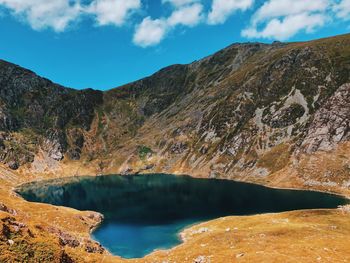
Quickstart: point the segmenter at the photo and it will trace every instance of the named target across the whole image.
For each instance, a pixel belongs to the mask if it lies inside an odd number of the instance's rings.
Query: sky
[[[0,58],[32,70],[38,74],[64,86],[80,89],[87,88],[106,90],[143,78],[168,65],[190,63],[209,55],[233,43],[244,42],[303,41],[347,33],[350,31],[350,0],[0,0]]]

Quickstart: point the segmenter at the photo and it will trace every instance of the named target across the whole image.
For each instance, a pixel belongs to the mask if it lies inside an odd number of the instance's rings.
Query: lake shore
[[[28,201],[46,203],[58,206],[65,206],[81,210],[93,210],[106,216],[106,220],[94,235],[94,239],[99,242],[113,254],[128,258],[140,258],[159,248],[170,248],[180,244],[176,238],[180,230],[196,223],[203,222],[226,216],[253,215],[306,209],[327,208],[334,208],[347,202],[343,197],[314,191],[280,190],[255,184],[214,179],[195,178],[183,175],[153,174],[139,175],[110,175],[94,177],[74,177],[29,183],[16,188],[16,192]]]
[[[215,245],[228,253],[231,251],[229,257],[237,260],[236,255],[242,255],[235,250],[235,255],[227,245],[229,240],[224,237],[227,228],[236,225],[235,227],[242,228],[244,222],[258,222],[262,223],[265,219],[272,220],[282,217],[302,218],[306,217],[311,219],[313,223],[321,225],[327,225],[330,229],[332,220],[336,220],[338,229],[344,229],[343,233],[337,233],[343,240],[347,240],[350,233],[349,226],[349,222],[350,215],[345,213],[338,209],[324,210],[311,210],[242,217],[233,216],[225,219],[218,219],[203,223],[209,230],[221,220],[224,222],[221,231],[207,232],[194,236],[189,233],[198,226],[196,225],[192,227],[184,229],[181,235],[185,237],[189,235],[191,238],[176,247],[166,251],[158,251],[154,252],[142,259],[126,260],[111,255],[105,250],[101,253],[90,253],[86,251],[86,246],[90,241],[90,231],[100,223],[89,218],[93,212],[82,212],[74,209],[62,207],[57,207],[45,204],[31,203],[27,202],[12,192],[13,187],[26,182],[22,180],[16,183],[11,182],[0,179],[3,183],[0,188],[0,194],[2,202],[12,209],[16,209],[17,215],[10,215],[18,221],[30,226],[39,225],[44,226],[53,225],[64,232],[79,239],[83,240],[78,247],[63,246],[57,245],[56,249],[60,251],[66,251],[77,262],[112,262],[161,262],[166,259],[184,260],[180,262],[194,262],[198,257],[202,256],[206,257],[215,253],[207,251],[211,244],[203,242],[203,237],[208,243],[210,239],[219,240]],[[279,248],[273,243],[284,238],[288,231],[299,231],[301,225],[316,235],[315,239],[312,243],[316,247],[322,248],[317,239],[323,240],[322,233],[317,234],[313,229],[312,224],[302,224],[297,227],[293,226],[288,226],[289,230],[282,224],[274,226],[274,231],[282,231],[279,235],[275,236],[273,240],[266,241],[266,248],[273,248],[280,252],[283,248]],[[236,247],[244,252],[248,246],[251,250],[255,243],[241,241]],[[331,258],[346,258],[349,256],[345,252],[341,252],[342,246],[334,241],[333,247],[339,248],[340,252]],[[309,257],[313,258],[313,253],[306,252],[300,247],[293,250],[294,252],[304,255],[304,259]],[[56,237],[55,234],[48,233],[45,229],[39,232],[46,241]],[[245,262],[249,262],[250,258],[245,255],[239,257],[240,261]],[[267,258],[274,259],[275,255],[271,254],[260,262],[269,262]],[[289,241],[297,243],[301,242],[299,238],[291,237]],[[248,227],[245,233],[248,236],[253,233]],[[226,262],[222,259],[217,258],[215,262]],[[190,256],[185,256],[188,251],[192,251]],[[9,214],[6,212],[0,212],[3,215]],[[328,216],[322,216],[325,212]],[[84,257],[84,261],[78,260]],[[3,247],[9,244],[2,244]],[[25,236],[25,240],[30,239]],[[304,262],[314,262],[305,260]],[[286,259],[289,257],[281,257]],[[44,177],[43,180],[48,179]]]

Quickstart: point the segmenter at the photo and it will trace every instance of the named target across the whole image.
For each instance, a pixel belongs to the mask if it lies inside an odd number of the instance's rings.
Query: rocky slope
[[[205,177],[221,177],[287,187],[312,187],[328,191],[348,192],[350,183],[349,157],[350,83],[350,34],[306,43],[275,43],[271,45],[257,43],[235,44],[224,49],[213,55],[188,65],[175,65],[164,69],[149,77],[103,93],[91,90],[78,91],[62,87],[37,76],[32,72],[6,62],[0,61],[0,113],[1,141],[0,160],[12,169],[19,169],[20,173],[40,174],[45,173],[113,173],[159,172],[182,173]],[[333,162],[332,168],[321,165],[310,168],[310,155],[314,158],[313,165],[321,158],[323,163]],[[90,169],[78,170],[88,164]]]
[[[1,149],[0,160],[9,167],[25,174],[60,173],[126,173],[149,172],[188,173],[195,176],[218,177],[289,187],[314,187],[341,192],[348,191],[350,183],[349,157],[350,85],[350,34],[311,42],[267,45],[258,43],[234,44],[213,55],[188,65],[175,65],[164,69],[149,77],[103,93],[91,90],[78,91],[62,87],[40,77],[29,71],[3,61],[0,62],[0,143]],[[316,175],[309,174],[308,160],[312,156],[317,159],[333,159],[333,167],[321,165],[311,168]],[[88,163],[90,168],[81,168]]]
[[[175,65],[164,69],[149,77],[106,92],[90,90],[78,91],[60,86],[38,76],[32,72],[7,62],[0,61],[0,242],[1,251],[0,262],[20,262],[35,262],[52,257],[52,262],[122,262],[120,258],[112,257],[97,244],[89,239],[89,231],[102,219],[94,212],[81,212],[67,208],[25,202],[12,192],[13,187],[23,182],[53,177],[118,173],[183,173],[199,177],[215,177],[259,183],[275,187],[308,188],[350,195],[350,34],[311,42],[267,45],[258,43],[234,44],[213,55],[188,65]],[[267,263],[276,258],[275,251],[282,260],[289,260],[290,256],[301,255],[300,260],[313,262],[315,253],[326,260],[348,259],[344,242],[335,242],[347,238],[349,232],[348,207],[343,211],[308,211],[220,220],[204,224],[213,231],[197,237],[170,251],[155,253],[138,262],[160,262],[169,258],[186,262],[205,262],[217,251],[223,251],[223,258],[214,262],[226,262],[228,257],[248,261],[261,259]],[[245,231],[227,239],[232,233],[226,230],[234,226]],[[235,244],[227,246],[236,236],[240,238]],[[262,255],[256,253],[266,249],[271,251]],[[259,243],[248,241],[259,236]],[[329,244],[335,251],[324,250]],[[305,251],[305,244],[310,244],[311,248]],[[310,234],[299,236],[306,231]]]
[[[98,105],[102,103],[102,92],[90,90],[78,91],[62,87],[51,82],[36,75],[32,72],[4,61],[0,61],[0,137],[1,153],[0,160],[11,168],[15,169],[24,164],[33,162],[40,146],[47,153],[49,157],[55,160],[62,160],[65,153],[72,159],[77,158],[79,154],[77,153],[84,143],[84,138],[82,134],[82,130],[88,130],[93,119],[94,115],[94,108]]]

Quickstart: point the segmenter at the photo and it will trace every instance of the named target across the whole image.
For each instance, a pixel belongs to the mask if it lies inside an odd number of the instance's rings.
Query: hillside
[[[0,246],[1,250],[0,261],[13,262],[16,257],[29,262],[39,262],[50,255],[54,262],[118,262],[123,260],[111,256],[98,244],[90,240],[89,231],[103,219],[95,212],[82,212],[67,208],[26,202],[11,191],[19,183],[48,178],[81,175],[155,173],[187,174],[195,177],[220,178],[256,183],[279,188],[302,188],[333,192],[350,196],[350,34],[330,38],[300,43],[274,43],[270,45],[258,43],[234,44],[210,56],[187,65],[172,65],[144,79],[104,92],[89,89],[80,91],[63,87],[9,62],[0,61]],[[347,259],[345,243],[336,240],[347,240],[349,232],[348,207],[342,210],[323,210],[298,212],[214,220],[205,224],[212,232],[190,238],[184,244],[166,252],[158,252],[136,262],[161,262],[169,257],[184,262],[196,262],[197,252],[208,255],[220,250],[223,256],[241,257],[248,262],[260,258],[255,252],[269,248],[269,252],[261,256],[265,263],[277,258],[287,263],[291,255],[298,255],[301,261],[314,262],[319,257],[326,259]],[[234,249],[228,248],[225,229],[235,227],[246,229],[238,234],[239,242]],[[261,236],[261,242],[252,244],[249,240]],[[328,245],[335,250],[324,250]],[[300,236],[300,231],[310,234]],[[211,249],[214,239],[215,251]]]
[[[336,37],[303,43],[275,43],[271,45],[253,43],[232,45],[208,57],[188,65],[175,65],[164,69],[145,79],[105,92],[89,90],[79,91],[62,87],[40,77],[29,71],[4,61],[0,61],[0,106],[1,147],[0,162],[21,173],[39,174],[66,173],[76,174],[157,172],[174,173],[186,173],[194,176],[227,178],[288,187],[313,187],[340,192],[347,191],[349,183],[349,153],[350,75],[350,34]]]

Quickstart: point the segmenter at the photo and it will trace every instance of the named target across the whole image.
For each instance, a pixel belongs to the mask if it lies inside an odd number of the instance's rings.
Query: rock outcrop
[[[84,130],[89,130],[94,117],[95,108],[102,103],[102,92],[91,90],[78,91],[60,86],[38,76],[32,72],[10,63],[4,61],[0,61],[0,118],[1,144],[2,150],[0,159],[12,169],[16,169],[24,164],[33,162],[35,156],[40,148],[48,152],[49,156],[56,160],[62,160],[66,152],[72,148],[76,149],[78,145],[71,145],[67,140],[67,134],[76,126]],[[83,146],[79,143],[80,149]]]
[[[275,43],[271,45],[256,43],[234,44],[208,57],[188,65],[176,65],[168,67],[146,78],[106,92],[88,90],[78,91],[62,87],[38,76],[29,71],[4,61],[0,61],[0,161],[7,164],[13,170],[28,164],[26,169],[35,174],[39,155],[43,155],[59,163],[64,159],[69,168],[69,161],[89,162],[92,171],[96,173],[139,172],[187,173],[196,176],[217,177],[264,182],[271,175],[291,165],[298,170],[298,160],[301,155],[334,150],[340,145],[349,141],[350,34],[337,37],[302,43]],[[140,153],[140,149],[150,149],[149,153]]]
[[[306,137],[302,146],[305,147],[306,152],[311,153],[319,150],[326,151],[332,150],[341,142],[350,140],[350,82],[341,86],[327,101],[314,115]]]

